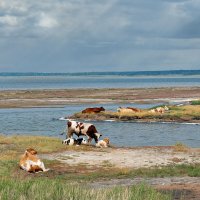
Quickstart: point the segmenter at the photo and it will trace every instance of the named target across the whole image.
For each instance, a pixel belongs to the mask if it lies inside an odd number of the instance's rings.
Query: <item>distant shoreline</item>
[[[200,75],[200,70],[160,70],[155,70],[151,71],[108,71],[90,72],[68,72],[58,73],[50,72],[52,73],[46,72],[0,72],[0,76],[63,76],[61,75],[70,76],[83,76],[88,75],[86,76],[101,75],[103,76],[108,75],[114,75],[131,76],[135,76],[142,75],[149,76],[172,75]]]

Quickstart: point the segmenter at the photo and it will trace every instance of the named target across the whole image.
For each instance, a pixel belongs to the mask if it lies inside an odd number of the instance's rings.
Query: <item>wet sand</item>
[[[180,87],[178,88],[159,88],[125,89],[71,89],[33,90],[14,90],[0,91],[0,108],[12,108],[35,107],[47,107],[62,106],[72,104],[97,104],[120,103],[152,103],[161,102],[166,103],[171,101],[175,101],[179,102],[200,99],[200,87]]]

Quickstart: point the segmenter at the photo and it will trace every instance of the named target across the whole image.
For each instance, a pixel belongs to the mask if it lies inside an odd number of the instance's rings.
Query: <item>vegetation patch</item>
[[[186,145],[180,142],[177,142],[174,146],[174,150],[178,152],[187,152],[189,149],[190,148]]]
[[[191,105],[200,105],[200,100],[193,100],[195,101],[191,101]]]
[[[157,112],[155,113],[149,111],[152,109],[144,109],[140,112],[130,113],[131,112],[124,113],[126,112],[120,113],[121,112],[106,111],[98,113],[85,114],[80,112],[76,113],[68,118],[79,119],[102,120],[106,120],[127,121],[147,121],[145,122],[154,121],[164,121],[169,122],[173,121],[180,122],[192,122],[200,120],[200,105],[186,105],[184,106],[168,106],[169,110],[162,113]]]
[[[41,136],[10,136],[0,135],[0,158],[5,160],[16,159],[19,155],[23,154],[26,149],[31,147],[32,148],[36,149],[39,153],[50,153],[58,151],[62,151],[66,149],[67,148],[63,145],[61,145],[61,140],[57,138]]]
[[[94,200],[92,199],[101,200],[105,200],[109,199],[122,200],[120,199],[126,200],[133,199],[142,200],[146,199],[151,200],[167,200],[171,199],[171,195],[162,194],[158,192],[154,189],[146,185],[142,184],[137,186],[127,187],[119,187],[104,189],[90,189],[80,185],[76,184],[70,184],[63,181],[57,180],[43,180],[41,179],[36,181],[34,180],[23,181],[1,180],[0,183],[0,199],[10,200],[27,199],[31,199],[35,200],[42,199],[40,200],[53,199],[69,199]]]
[[[65,199],[102,199],[100,200],[109,199],[155,199],[171,199],[171,195],[165,195],[160,193],[148,186],[143,184],[129,187],[118,187],[102,189],[94,188],[88,188],[87,183],[91,183],[95,181],[101,180],[122,179],[126,178],[128,179],[138,177],[161,177],[184,176],[191,176],[200,177],[200,164],[192,165],[174,165],[162,167],[146,168],[135,169],[129,168],[118,168],[114,166],[108,161],[103,162],[101,166],[89,166],[87,163],[77,164],[77,166],[70,166],[55,160],[44,160],[45,166],[51,169],[49,172],[43,173],[31,174],[19,169],[19,155],[24,152],[25,148],[29,147],[40,148],[39,153],[50,153],[58,151],[69,150],[72,148],[74,150],[77,146],[71,147],[62,145],[60,140],[56,138],[41,137],[35,136],[15,136],[9,137],[1,135],[0,140],[1,155],[0,160],[0,199],[17,199]],[[100,149],[88,146],[83,146],[81,150],[85,149],[86,150],[101,151]],[[177,151],[183,151],[184,144],[176,144],[177,148]]]

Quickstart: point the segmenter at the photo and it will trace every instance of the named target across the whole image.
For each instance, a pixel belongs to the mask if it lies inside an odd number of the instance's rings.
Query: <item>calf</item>
[[[100,147],[100,148],[104,147],[108,147],[108,146],[110,142],[109,138],[105,138],[102,140],[98,141],[98,143],[96,143],[96,147]]]
[[[106,110],[102,107],[96,107],[92,108],[86,108],[86,109],[81,112],[83,113],[98,113],[102,111],[104,111]]]
[[[75,133],[78,137],[81,136],[87,136],[88,140],[88,143],[92,143],[91,142],[93,138],[97,144],[98,140],[102,135],[97,131],[95,126],[94,125],[89,123],[85,123],[73,121],[69,121],[67,122],[68,130],[66,139],[67,138],[72,138],[73,134]]]

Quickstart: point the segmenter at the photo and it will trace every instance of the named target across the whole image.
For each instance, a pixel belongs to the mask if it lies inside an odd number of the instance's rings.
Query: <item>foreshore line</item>
[[[182,102],[200,99],[200,87],[171,87],[169,88],[117,88],[113,89],[109,88],[101,89],[58,89],[26,90],[4,90],[0,91],[0,108],[16,108],[39,107],[58,107],[73,104],[120,104],[139,103],[137,104],[157,103]]]

